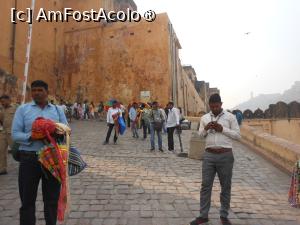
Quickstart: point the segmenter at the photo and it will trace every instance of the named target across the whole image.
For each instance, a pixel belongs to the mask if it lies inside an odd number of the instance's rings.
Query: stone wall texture
[[[248,126],[244,124],[241,128],[242,142],[248,145],[253,149],[278,166],[289,173],[292,172],[293,168],[295,164],[300,158],[300,144],[297,144],[279,137],[274,136],[267,133],[258,129]]]
[[[205,110],[203,102],[192,83],[183,70],[178,54],[180,47],[179,42],[173,30],[167,14],[159,14],[155,21],[151,23],[144,21],[138,23],[130,22],[125,23],[87,22],[78,23],[73,21],[67,23],[55,22],[33,22],[33,32],[28,85],[32,80],[41,79],[49,83],[50,93],[58,99],[63,99],[70,102],[87,100],[96,102],[105,101],[111,98],[116,98],[127,104],[133,101],[139,101],[141,91],[150,91],[151,100],[157,100],[164,105],[171,100],[175,101],[178,107],[182,107],[185,114],[196,115]],[[16,7],[19,11],[31,6],[31,0],[16,1],[12,0],[6,0],[1,3],[0,18],[1,35],[0,40],[0,94],[11,94],[14,100],[20,99],[24,70],[28,24],[19,22],[15,25],[9,21],[11,8]],[[36,2],[36,9],[41,8],[58,11],[66,7],[81,11],[93,9],[98,10],[102,7],[110,10],[128,8],[136,9],[134,2],[129,0],[88,0],[84,1],[62,0],[41,0]],[[27,100],[31,99],[28,91]]]
[[[294,119],[256,119],[244,120],[243,123],[249,126],[257,129],[272,135],[285,139],[294,143],[300,144],[300,119],[296,118]]]

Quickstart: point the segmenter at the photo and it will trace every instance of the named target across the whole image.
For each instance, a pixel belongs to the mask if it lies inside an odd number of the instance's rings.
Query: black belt
[[[29,151],[19,150],[21,155],[37,155],[37,152],[35,151]]]
[[[216,154],[226,153],[227,152],[231,152],[232,150],[232,148],[220,148],[216,149],[212,148],[206,148],[205,151]]]
[[[37,160],[38,158],[37,152],[33,151],[29,151],[19,150],[20,158],[25,159],[32,159]]]

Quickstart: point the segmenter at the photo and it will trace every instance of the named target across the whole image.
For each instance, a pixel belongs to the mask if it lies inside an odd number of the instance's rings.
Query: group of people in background
[[[127,107],[127,112],[123,104],[114,101],[112,107],[108,111],[107,115],[107,119],[108,129],[105,141],[102,143],[105,145],[109,143],[109,141],[113,127],[117,126],[115,122],[118,117],[122,117],[124,121],[130,128],[134,139],[140,139],[139,129],[142,129],[142,138],[143,140],[147,139],[148,134],[150,134],[150,139],[151,151],[155,151],[155,136],[157,136],[157,143],[159,151],[163,152],[162,139],[162,133],[167,133],[168,137],[168,149],[170,152],[174,152],[174,132],[176,129],[180,130],[180,122],[184,119],[179,109],[175,107],[173,102],[168,103],[165,108],[161,107],[157,101],[150,103],[140,103],[134,102]],[[114,144],[117,144],[118,134],[115,130],[114,139]]]
[[[95,105],[93,101],[89,102],[90,101],[86,100],[82,103],[80,102],[76,102],[73,104],[69,104],[62,100],[61,100],[59,105],[61,106],[67,117],[70,122],[73,118],[79,120],[85,120],[96,119],[102,117],[103,117],[104,106],[103,102],[101,102],[97,105]],[[54,104],[53,100],[51,104]]]

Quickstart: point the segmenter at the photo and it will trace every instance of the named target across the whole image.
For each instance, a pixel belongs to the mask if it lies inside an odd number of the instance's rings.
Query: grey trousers
[[[220,182],[221,188],[220,199],[221,207],[220,212],[220,216],[224,217],[228,217],[228,211],[230,207],[231,191],[231,186],[232,174],[234,159],[232,152],[217,154],[205,152],[203,157],[202,172],[202,182],[200,196],[200,216],[208,219],[208,215],[211,203],[211,196],[213,184],[216,173],[217,173]]]

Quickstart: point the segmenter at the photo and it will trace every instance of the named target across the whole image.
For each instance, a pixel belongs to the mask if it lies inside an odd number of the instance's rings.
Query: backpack
[[[162,131],[163,121],[164,120],[163,117],[162,113],[158,108],[159,113],[154,115],[153,110],[151,112],[151,116],[153,120],[153,126],[154,130],[159,131],[159,132]]]

